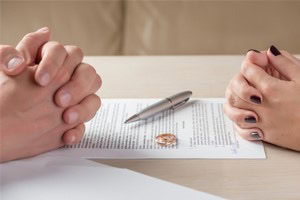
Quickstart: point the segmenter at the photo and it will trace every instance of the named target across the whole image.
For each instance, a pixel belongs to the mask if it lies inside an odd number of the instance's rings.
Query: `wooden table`
[[[121,168],[126,168],[154,177],[181,185],[201,191],[206,192],[230,199],[241,199],[245,200],[262,199],[282,200],[293,199],[300,199],[300,153],[281,148],[268,144],[264,144],[267,156],[266,160],[204,160],[199,159],[191,160],[97,160],[97,162]],[[224,91],[229,81],[239,70],[243,56],[152,56],[150,57],[86,57],[85,61],[93,65],[101,76],[103,80],[103,85],[98,94],[103,98],[162,98],[183,90],[192,90],[194,94],[193,97],[224,97]]]

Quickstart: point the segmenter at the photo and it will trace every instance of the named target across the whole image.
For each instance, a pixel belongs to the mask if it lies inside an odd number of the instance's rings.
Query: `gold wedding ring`
[[[162,146],[166,146],[165,147],[167,146],[176,145],[177,141],[176,143],[177,140],[176,135],[169,133],[163,133],[165,134],[161,134],[157,136],[156,136],[155,140],[156,138],[156,143]]]

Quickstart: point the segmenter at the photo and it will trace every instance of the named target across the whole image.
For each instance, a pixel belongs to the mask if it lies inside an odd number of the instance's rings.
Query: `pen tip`
[[[125,124],[137,121],[139,120],[139,115],[135,114],[137,115],[134,115],[128,119],[124,122]]]

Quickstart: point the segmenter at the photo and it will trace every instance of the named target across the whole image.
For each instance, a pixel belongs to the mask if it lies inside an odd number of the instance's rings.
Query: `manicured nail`
[[[77,138],[73,135],[72,134],[70,141],[72,143],[74,143],[76,139]]]
[[[69,123],[74,123],[78,120],[79,116],[80,115],[76,112],[71,112],[69,116]]]
[[[46,86],[49,82],[50,81],[50,77],[48,73],[43,73],[45,74],[41,75],[40,79],[40,83],[42,86]]]
[[[257,132],[254,132],[250,133],[250,135],[253,139],[258,140],[262,139],[259,133]]]
[[[35,32],[48,32],[49,30],[49,28],[48,27],[44,27],[40,29]]]
[[[256,123],[257,122],[255,117],[251,116],[248,117],[247,116],[244,120],[246,121],[244,122],[251,123]]]
[[[64,91],[62,93],[61,91],[60,98],[60,102],[63,107],[69,106],[68,105],[71,99],[71,95],[68,93]]]
[[[252,101],[252,102],[257,104],[261,104],[261,98],[257,96],[252,96],[250,97],[250,101]]]
[[[262,53],[259,51],[254,49],[250,49],[246,52],[253,51],[257,53]]]
[[[272,45],[270,48],[271,53],[275,56],[281,55],[280,51],[274,46]]]
[[[18,67],[22,62],[23,64],[24,59],[20,57],[15,57],[10,60],[9,61],[7,64],[7,69],[9,70],[13,70]]]

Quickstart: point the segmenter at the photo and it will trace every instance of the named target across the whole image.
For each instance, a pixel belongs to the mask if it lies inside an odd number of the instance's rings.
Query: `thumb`
[[[46,27],[40,29],[35,32],[29,33],[26,35],[24,37],[19,43],[16,48],[18,50],[23,54],[25,61],[27,65],[31,65],[36,64],[35,62],[39,51],[42,46],[49,41],[50,37],[50,32],[48,28]]]
[[[267,51],[261,51],[261,52],[254,49],[250,49],[247,54],[246,59],[250,62],[260,67],[270,75],[279,79],[280,79],[287,80],[283,78],[279,72],[273,67],[269,61],[267,53]]]
[[[17,75],[22,72],[26,65],[25,60],[22,54],[13,47],[12,46],[4,45],[0,45],[0,71],[2,71],[7,75],[8,75],[12,76]]]
[[[0,44],[0,70],[4,72],[6,74],[12,76],[20,74],[25,68],[26,66],[34,64],[35,64],[36,57],[37,58],[40,47],[45,43],[49,41],[50,36],[50,32],[48,28],[44,27],[35,32],[27,34],[20,42],[17,46],[16,49],[10,46],[5,46],[7,45],[1,46]]]
[[[267,53],[266,51],[261,52],[254,49],[249,49],[247,53],[246,58],[247,59],[252,63],[259,66],[265,70],[266,70],[266,69],[269,65],[269,63]]]
[[[294,80],[300,77],[300,67],[298,66],[293,62],[282,54],[281,53],[276,47],[272,45],[267,52],[268,57],[270,62],[274,67],[275,69],[289,80]]]

